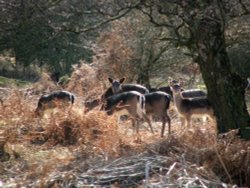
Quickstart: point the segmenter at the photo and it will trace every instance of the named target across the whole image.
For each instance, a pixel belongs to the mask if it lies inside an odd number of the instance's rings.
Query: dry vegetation
[[[82,100],[87,100],[89,96],[97,96],[103,91],[102,84],[93,84],[98,82],[92,79],[95,72],[92,67],[84,66],[76,68],[67,87],[71,91],[77,95],[77,102],[71,112],[64,112],[60,110],[48,113],[42,118],[35,118],[33,114],[37,100],[43,91],[49,91],[58,88],[45,76],[37,83],[27,90],[9,89],[0,110],[0,185],[7,187],[81,187],[85,186],[108,187],[126,187],[130,186],[137,187],[149,186],[166,187],[222,187],[237,184],[243,186],[250,186],[250,142],[242,140],[237,136],[237,131],[232,131],[224,135],[216,136],[215,126],[210,123],[202,125],[198,121],[190,130],[181,128],[178,117],[172,112],[173,135],[161,139],[159,135],[161,127],[159,123],[154,123],[154,129],[158,130],[154,136],[143,126],[139,135],[133,134],[130,122],[125,122],[118,126],[116,116],[108,117],[104,112],[94,111],[85,114]],[[42,90],[36,93],[30,91]]]

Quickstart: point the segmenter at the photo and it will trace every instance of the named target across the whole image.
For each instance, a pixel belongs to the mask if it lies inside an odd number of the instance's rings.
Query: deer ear
[[[173,84],[173,79],[170,77],[169,76],[168,82],[169,86],[172,86]]]
[[[124,77],[122,78],[121,78],[119,82],[122,83],[124,82],[126,78]]]
[[[182,88],[184,86],[184,82],[185,81],[181,80],[180,79],[179,84]]]
[[[113,79],[109,77],[108,78],[109,82],[112,83],[113,83]]]

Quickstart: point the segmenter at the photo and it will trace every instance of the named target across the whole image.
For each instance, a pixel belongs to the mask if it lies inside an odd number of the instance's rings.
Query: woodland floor
[[[39,95],[24,95],[22,90],[11,89],[8,93],[0,110],[0,187],[250,187],[250,142],[239,138],[236,129],[224,135],[217,135],[215,123],[207,122],[203,125],[201,121],[195,120],[190,128],[181,127],[179,119],[174,110],[170,111],[172,123],[172,129],[170,137],[166,128],[165,137],[160,139],[161,122],[154,122],[153,127],[156,134],[151,134],[145,123],[140,127],[140,135],[134,134],[130,121],[124,121],[118,124],[116,116],[108,116],[103,112],[93,110],[86,114],[80,98],[71,111],[67,112],[60,110],[49,113],[42,118],[35,118],[33,114]]]

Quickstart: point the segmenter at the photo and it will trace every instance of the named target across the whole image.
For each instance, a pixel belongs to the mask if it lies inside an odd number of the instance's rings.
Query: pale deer
[[[116,112],[123,110],[126,110],[129,114],[131,117],[133,126],[138,134],[139,130],[139,124],[141,119],[143,119],[147,121],[149,125],[151,132],[153,133],[151,122],[147,116],[146,117],[145,106],[145,99],[144,95],[136,91],[127,91],[129,92],[118,93],[120,94],[113,95],[107,98],[105,103],[102,108],[103,110],[107,112],[108,115],[112,115],[115,111]]]
[[[49,94],[41,96],[38,101],[38,103],[35,112],[36,115],[39,116],[43,115],[44,112],[49,109],[58,108],[72,107],[73,104],[75,99],[75,96],[71,93],[67,91],[56,91]]]
[[[162,122],[161,137],[165,136],[164,135],[166,122],[168,122],[168,133],[170,136],[171,130],[171,122],[168,112],[169,107],[171,98],[170,95],[164,92],[158,91],[147,94],[145,94],[146,103],[145,107],[146,111],[146,115],[150,118],[150,120],[152,119],[152,115],[156,116],[160,117]]]
[[[185,126],[187,124],[188,127],[190,127],[191,117],[194,116],[203,116],[205,115],[212,119],[214,119],[214,112],[210,102],[209,102],[207,98],[203,97],[199,98],[183,98],[182,95],[181,89],[182,83],[172,83],[170,80],[171,91],[172,89],[173,94],[174,104],[176,108],[177,111],[181,117],[182,122],[182,126],[185,122]]]

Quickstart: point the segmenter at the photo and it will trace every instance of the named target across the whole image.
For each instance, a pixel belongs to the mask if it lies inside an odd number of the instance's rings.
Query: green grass
[[[7,78],[7,77],[0,76],[0,87],[6,87],[15,86],[20,87],[24,86],[28,84],[30,84],[30,82],[20,80]]]
[[[206,90],[206,88],[205,84],[198,84],[197,87],[199,89]]]

